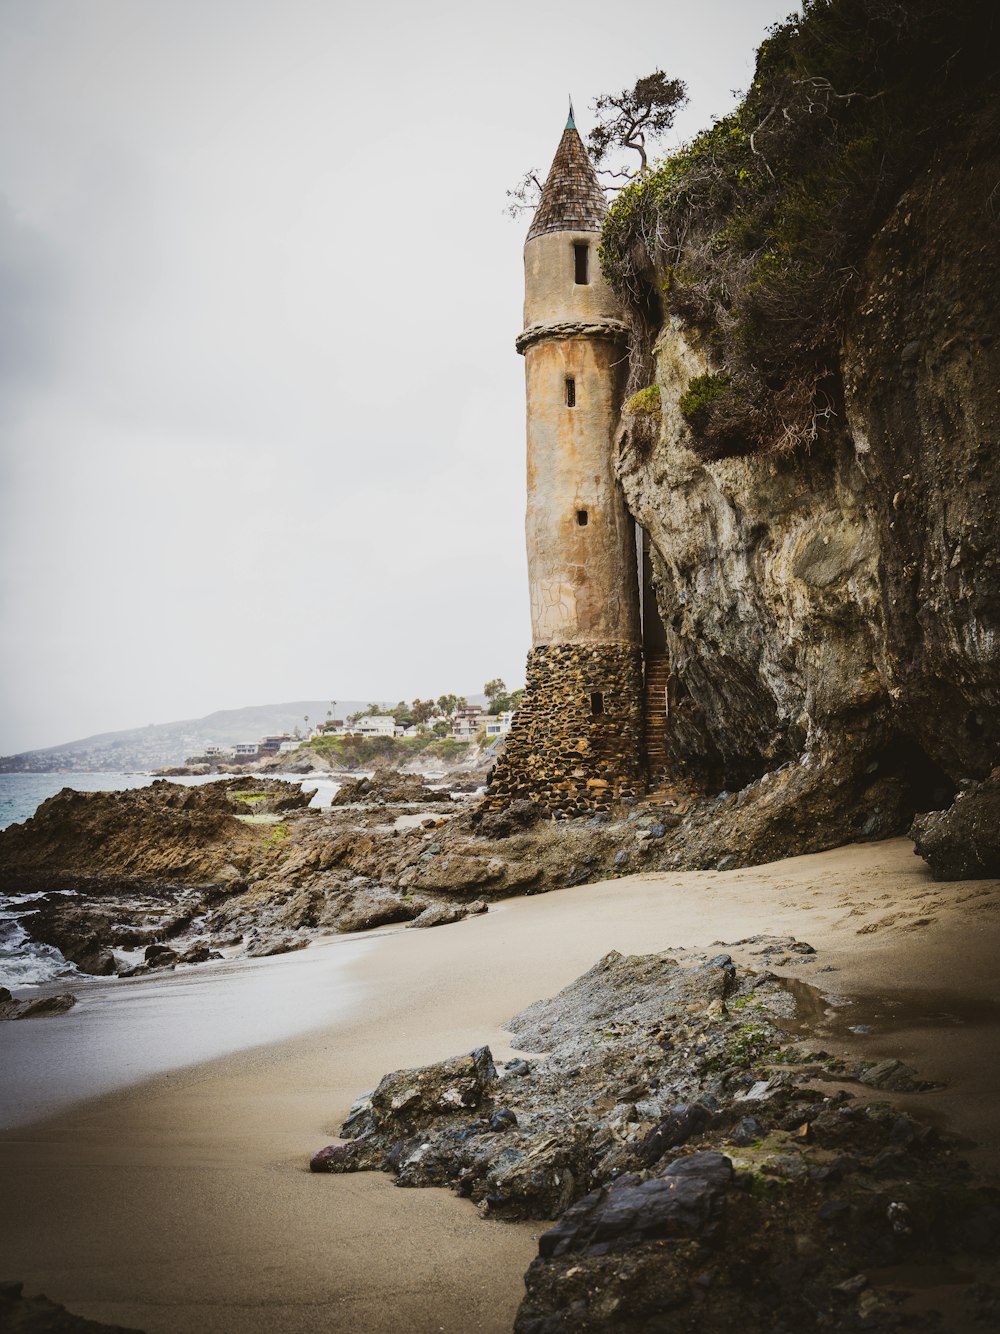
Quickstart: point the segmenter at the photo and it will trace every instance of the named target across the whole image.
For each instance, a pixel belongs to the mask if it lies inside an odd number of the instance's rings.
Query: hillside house
[[[514,711],[506,711],[496,715],[487,715],[485,722],[487,736],[492,738],[503,735],[510,730],[514,715]]]
[[[259,744],[259,749],[260,753],[268,755],[278,754],[281,750],[284,744],[291,741],[298,745],[298,741],[289,734],[285,733],[265,736]]]
[[[393,715],[375,715],[361,718],[354,723],[351,729],[354,734],[368,737],[381,736],[394,737],[396,725]]]

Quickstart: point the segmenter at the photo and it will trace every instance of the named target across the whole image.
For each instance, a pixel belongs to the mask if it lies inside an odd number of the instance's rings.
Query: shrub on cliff
[[[705,457],[790,449],[815,438],[823,421],[839,412],[838,353],[864,253],[874,232],[950,118],[995,83],[997,19],[979,0],[807,0],[802,14],[775,28],[759,50],[754,82],[739,107],[677,154],[636,178],[613,203],[602,237],[601,266],[634,318],[633,386],[648,382],[651,338],[666,315],[673,315],[699,333],[716,373],[689,385],[684,411],[697,449]]]

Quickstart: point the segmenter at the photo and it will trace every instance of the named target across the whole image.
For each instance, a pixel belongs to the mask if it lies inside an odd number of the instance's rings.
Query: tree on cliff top
[[[684,81],[669,78],[663,70],[657,69],[650,74],[637,79],[634,85],[617,93],[600,95],[590,104],[597,120],[585,145],[599,173],[611,181],[631,179],[638,173],[620,162],[614,167],[616,150],[633,150],[640,156],[639,174],[648,168],[648,152],[672,125],[676,111],[687,102],[687,90]],[[506,211],[513,217],[537,206],[542,187],[537,170],[531,168],[512,189],[507,191],[508,205]]]
[[[672,125],[676,111],[687,102],[687,90],[684,81],[668,78],[664,71],[658,69],[649,75],[639,78],[631,89],[626,88],[616,94],[607,94],[597,97],[592,104],[598,122],[588,136],[587,148],[596,167],[613,177],[630,179],[635,173],[627,169],[611,170],[601,167],[611,152],[617,149],[636,151],[640,159],[639,172],[648,168],[647,144],[651,145],[661,138]]]

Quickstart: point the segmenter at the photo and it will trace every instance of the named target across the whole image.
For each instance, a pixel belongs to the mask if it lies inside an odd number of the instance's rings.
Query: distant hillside
[[[230,745],[243,741],[255,741],[265,735],[306,729],[306,715],[313,726],[327,718],[331,702],[313,700],[254,706],[216,711],[204,717],[100,734],[56,746],[0,757],[0,773],[23,772],[94,772],[143,771],[183,763],[189,756],[200,754],[208,744]],[[343,718],[376,702],[388,708],[396,702],[365,700],[337,700],[336,717]],[[469,703],[485,704],[483,694],[469,694]]]
[[[331,702],[313,700],[254,706],[216,711],[204,717],[100,734],[55,746],[0,758],[0,772],[124,771],[149,769],[182,763],[189,756],[201,752],[206,745],[214,743],[227,745],[242,741],[254,741],[268,733],[293,732],[297,726],[304,731],[306,714],[314,725],[327,717]],[[371,700],[337,701],[336,715],[342,717],[368,706]]]

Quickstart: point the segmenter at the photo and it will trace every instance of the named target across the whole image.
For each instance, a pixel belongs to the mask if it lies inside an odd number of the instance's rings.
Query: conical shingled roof
[[[542,191],[541,198],[528,233],[528,240],[545,233],[561,231],[583,231],[600,232],[608,209],[604,194],[588,154],[571,118],[563,134]]]

